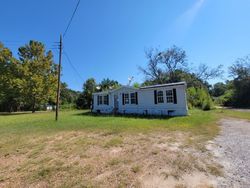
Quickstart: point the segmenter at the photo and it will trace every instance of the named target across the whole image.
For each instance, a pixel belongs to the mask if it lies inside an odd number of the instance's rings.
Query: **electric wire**
[[[78,0],[77,4],[72,15],[66,28],[63,34],[63,37],[65,37],[67,33],[68,29],[69,29],[73,19],[77,10],[81,0]]]
[[[65,50],[64,50],[63,54],[64,54],[70,65],[79,78],[83,81],[84,79],[83,78],[77,70],[73,64],[70,58]]]

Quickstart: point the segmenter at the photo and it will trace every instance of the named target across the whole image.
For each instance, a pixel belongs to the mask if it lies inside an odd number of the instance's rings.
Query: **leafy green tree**
[[[17,111],[20,107],[21,100],[20,89],[22,87],[22,83],[23,81],[21,76],[20,65],[19,61],[18,61],[12,56],[12,52],[1,43],[0,44],[0,111],[9,111],[9,112],[13,111]]]
[[[100,91],[110,90],[111,89],[115,89],[119,87],[120,87],[120,86],[119,82],[114,80],[111,80],[108,78],[104,79],[103,79],[99,85],[100,89]]]
[[[83,93],[80,93],[76,101],[76,108],[78,109],[82,109],[87,108],[86,103],[86,101]]]
[[[134,82],[136,83],[133,83],[133,87],[136,88],[140,88],[140,84],[138,82]]]
[[[73,90],[68,88],[68,85],[64,82],[62,83],[61,84],[60,100],[62,105],[67,104],[71,104],[76,103],[76,101],[79,95],[79,92]]]
[[[217,97],[224,95],[227,89],[227,85],[221,82],[219,82],[215,84],[214,85],[211,91],[212,96]]]
[[[91,107],[92,99],[92,93],[96,91],[97,91],[97,86],[96,82],[94,78],[91,78],[87,79],[85,83],[83,85],[83,93],[79,95],[79,96],[76,102],[77,108],[81,109],[85,108],[89,108]]]
[[[33,113],[37,109],[43,104],[47,103],[49,101],[55,101],[56,94],[57,80],[57,65],[53,61],[53,55],[51,51],[46,52],[45,47],[41,42],[34,41],[30,41],[29,43],[24,46],[19,48],[18,52],[20,61],[22,65],[22,77],[24,82],[22,87],[21,92],[24,97],[26,102],[31,108]]]
[[[191,87],[187,89],[187,93],[188,103],[189,108],[196,107],[196,108],[200,108],[204,110],[210,110],[212,108],[213,104],[212,100],[208,92],[205,88],[199,88]]]
[[[250,107],[250,62],[250,56],[248,56],[244,58],[240,58],[229,68],[229,72],[230,74],[233,78],[233,89],[232,104],[237,107]]]

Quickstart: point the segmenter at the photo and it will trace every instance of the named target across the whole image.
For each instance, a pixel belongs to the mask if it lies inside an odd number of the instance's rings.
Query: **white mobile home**
[[[175,83],[156,85],[148,86],[137,88],[127,86],[123,86],[117,89],[108,91],[93,93],[92,110],[93,112],[102,113],[110,113],[133,114],[158,115],[178,116],[182,116],[187,115],[188,111],[187,107],[186,92],[186,82],[179,82]]]

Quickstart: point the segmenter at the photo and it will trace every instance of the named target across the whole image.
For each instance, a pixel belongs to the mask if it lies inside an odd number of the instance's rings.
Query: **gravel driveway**
[[[229,118],[220,120],[221,130],[220,135],[216,138],[212,144],[213,145],[212,149],[219,163],[223,165],[225,174],[224,173],[224,178],[218,178],[218,187],[246,188],[250,188],[250,121]]]

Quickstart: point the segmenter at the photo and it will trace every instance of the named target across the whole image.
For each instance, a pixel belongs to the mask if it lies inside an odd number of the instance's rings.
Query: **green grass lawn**
[[[58,123],[54,119],[54,113],[50,112],[44,112],[40,113],[38,112],[33,114],[29,113],[25,114],[20,113],[8,115],[0,115],[0,135],[9,134],[36,134],[40,133],[49,134],[60,131],[75,130],[101,131],[122,132],[145,132],[155,130],[167,130],[171,131],[182,130],[198,132],[203,131],[199,129],[206,129],[208,124],[213,124],[218,118],[213,111],[209,112],[210,111],[206,112],[198,110],[191,110],[189,116],[181,117],[164,118],[156,117],[140,117],[126,116],[92,115],[86,111],[64,111],[60,112],[60,117]]]
[[[184,167],[184,171],[199,170],[203,172],[208,170],[207,164],[199,166],[194,160],[200,161],[192,156],[193,150],[201,152],[205,152],[205,143],[216,135],[219,131],[219,127],[216,123],[221,117],[236,117],[249,119],[249,112],[236,112],[228,110],[215,110],[211,111],[189,110],[190,115],[183,117],[162,118],[158,117],[142,117],[126,116],[92,115],[87,111],[61,111],[58,123],[54,119],[54,113],[50,112],[24,113],[16,113],[8,115],[0,115],[0,187],[22,187],[42,185],[46,186],[51,185],[54,187],[79,187],[87,185],[97,187],[102,182],[107,188],[111,185],[126,185],[121,187],[131,186],[131,178],[137,181],[137,173],[140,178],[143,173],[147,172],[146,164],[150,163],[157,168],[166,165],[170,170],[170,174],[180,174]],[[185,167],[176,165],[176,159],[186,161]],[[181,148],[189,148],[191,153],[185,152],[183,154]],[[172,143],[178,150],[173,153],[171,149]],[[164,158],[167,163],[162,163]],[[98,174],[103,174],[100,179]],[[164,146],[165,150],[159,149]],[[103,175],[108,172],[107,177]],[[172,167],[174,171],[171,172]]]
[[[223,116],[228,117],[243,119],[250,120],[250,111],[241,111],[237,110],[225,109],[220,109],[222,110],[217,110],[218,113]]]

